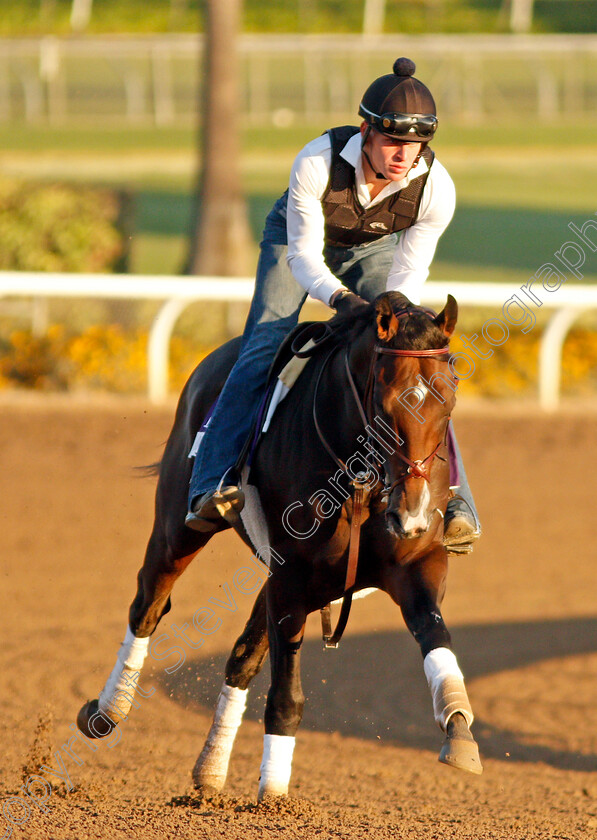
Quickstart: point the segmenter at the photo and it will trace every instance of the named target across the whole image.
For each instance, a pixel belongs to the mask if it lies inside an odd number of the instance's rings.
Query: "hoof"
[[[214,785],[207,783],[194,783],[194,787],[198,794],[201,796],[209,798],[214,796],[219,795],[223,792],[224,785]]]
[[[439,761],[452,767],[477,775],[481,775],[483,771],[478,747],[462,715],[456,713],[448,723],[447,735],[439,755]]]
[[[203,771],[203,768],[197,763],[193,769],[192,776],[193,782],[195,789],[208,796],[221,793],[225,785],[226,780],[226,776],[222,776]]]
[[[116,725],[105,713],[99,710],[98,700],[94,699],[86,702],[80,710],[77,716],[77,726],[82,733],[87,737],[93,739],[101,738],[105,737],[111,733]]]

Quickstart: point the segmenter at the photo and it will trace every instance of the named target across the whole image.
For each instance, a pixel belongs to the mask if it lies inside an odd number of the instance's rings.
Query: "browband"
[[[429,356],[450,355],[449,347],[429,349],[417,350],[395,349],[375,345],[375,351],[380,354],[399,356],[424,357]]]
[[[375,345],[375,351],[380,354],[399,356],[420,357],[424,357],[445,355],[450,356],[450,352],[448,347],[419,350],[406,350],[394,349]],[[403,317],[417,312],[417,309],[408,306],[393,314],[399,319]],[[420,307],[427,316],[432,320],[434,320],[430,310],[428,310],[424,307]]]

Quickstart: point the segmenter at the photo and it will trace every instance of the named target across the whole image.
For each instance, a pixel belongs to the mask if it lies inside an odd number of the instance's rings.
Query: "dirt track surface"
[[[418,650],[391,601],[381,593],[356,604],[340,650],[322,652],[317,617],[310,618],[302,663],[307,709],[297,740],[290,798],[281,804],[256,806],[266,677],[259,677],[233,755],[226,795],[200,801],[193,790],[189,774],[208,728],[227,652],[248,613],[252,596],[238,596],[233,612],[219,611],[224,622],[199,651],[186,648],[186,664],[170,676],[163,669],[176,660],[150,661],[140,683],[154,694],[141,700],[118,736],[98,743],[97,752],[80,749],[80,767],[63,749],[81,703],[98,694],[114,663],[152,520],[154,482],[135,475],[134,466],[158,460],[173,412],[126,403],[99,408],[32,405],[3,405],[0,411],[3,627],[0,659],[1,721],[0,793],[16,838],[67,840],[316,838],[504,839],[597,837],[597,595],[594,533],[597,462],[597,414],[568,413],[548,419],[532,412],[461,413],[456,424],[485,527],[482,543],[471,557],[452,561],[444,612],[469,689],[485,771],[483,777],[468,776],[436,762],[442,736],[435,724]],[[169,635],[220,590],[249,555],[238,539],[228,534],[212,540],[174,589],[174,606],[159,627]],[[58,749],[74,790],[47,771],[40,774],[54,785],[42,812],[19,788],[41,765],[58,770]],[[12,829],[0,809],[0,838]]]

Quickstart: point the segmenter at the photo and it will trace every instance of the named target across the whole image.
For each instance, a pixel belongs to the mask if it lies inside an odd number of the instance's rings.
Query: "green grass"
[[[197,133],[194,127],[165,127],[125,125],[103,125],[96,122],[90,125],[68,124],[59,127],[20,123],[0,123],[0,150],[14,153],[39,152],[67,152],[116,154],[121,152],[168,151],[194,153]],[[433,147],[440,150],[453,149],[467,155],[470,151],[511,153],[522,158],[534,154],[537,149],[560,153],[563,161],[578,150],[597,148],[596,121],[589,119],[575,119],[573,128],[563,119],[554,125],[533,119],[523,120],[521,125],[513,125],[512,120],[502,119],[480,125],[469,125],[442,120]],[[281,128],[263,125],[244,128],[242,136],[243,155],[262,155],[267,159],[273,153],[291,156],[311,139],[324,131],[329,126],[329,119]]]
[[[125,152],[162,151],[181,151],[194,149],[196,130],[191,127],[178,127],[158,128],[150,126],[134,126],[102,125],[95,122],[90,125],[43,126],[14,122],[0,124],[0,150],[18,153],[77,152],[85,155],[96,152],[110,154]]]

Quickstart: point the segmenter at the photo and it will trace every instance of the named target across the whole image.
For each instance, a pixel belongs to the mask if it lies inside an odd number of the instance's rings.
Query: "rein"
[[[350,482],[354,489],[348,559],[342,606],[335,630],[332,633],[331,618],[331,607],[329,603],[321,609],[322,633],[325,648],[337,648],[346,626],[349,617],[357,572],[360,535],[363,513],[367,506],[371,489],[368,485],[369,472],[359,472]],[[407,472],[382,491],[382,496],[389,496],[398,485],[409,477],[422,478],[429,482],[430,478],[424,466],[436,457],[442,442],[441,440],[430,455],[422,460],[413,461],[402,454],[398,447],[396,454],[408,467]],[[317,417],[317,397],[322,376],[329,361],[337,348],[333,347],[324,360],[319,372],[314,391],[312,412],[314,424],[320,441],[327,452],[342,471],[348,474],[348,467],[334,451],[325,438]],[[406,357],[420,357],[445,356],[449,358],[449,351],[447,347],[424,350],[403,350],[384,347],[376,344],[373,351],[378,354]],[[351,371],[348,360],[348,349],[344,355],[345,371],[361,420],[366,431],[370,423]],[[371,404],[372,398],[373,373],[376,356],[372,355],[365,391],[365,401]],[[328,339],[329,335],[324,335],[324,340]]]

